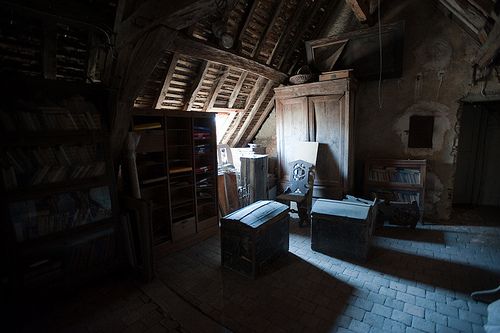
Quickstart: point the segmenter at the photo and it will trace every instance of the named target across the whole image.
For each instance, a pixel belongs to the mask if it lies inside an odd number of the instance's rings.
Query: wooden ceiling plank
[[[298,26],[302,26],[298,33],[295,37],[291,45],[287,46],[287,50],[283,56],[279,61],[278,68],[282,68],[282,67],[286,62],[292,53],[296,48],[298,44],[302,39],[302,37],[306,31],[312,20],[316,14],[316,12],[320,9],[322,2],[318,0],[314,4],[312,10],[308,11],[309,15],[301,22],[297,22]]]
[[[198,72],[198,74],[193,83],[191,91],[186,95],[191,97],[189,101],[185,106],[183,110],[185,111],[189,111],[191,110],[203,83],[203,79],[207,73],[209,68],[209,62],[207,61],[203,61]]]
[[[233,146],[239,145],[238,144],[243,136],[250,125],[257,112],[267,96],[270,90],[271,90],[274,83],[273,81],[268,80],[264,88],[260,94],[257,100],[251,109],[250,113],[249,113],[239,131],[236,137],[233,142]]]
[[[180,35],[179,34],[172,44],[169,45],[169,51],[176,52],[198,59],[202,59],[223,65],[233,67],[253,73],[279,83],[284,82],[288,77],[287,75],[271,67],[227,50],[223,50],[211,45]]]
[[[304,9],[306,2],[307,1],[299,1],[299,3],[293,14],[292,18],[289,20],[289,24],[287,24],[286,28],[280,35],[266,63],[269,66],[272,62],[277,50],[281,50],[285,43],[294,26],[293,22],[297,22],[299,19]]]
[[[252,53],[252,57],[258,57],[263,45],[271,32],[276,22],[280,15],[284,5],[286,4],[286,0],[279,0],[279,5],[275,6],[275,10],[272,18],[269,23],[268,23],[263,35],[262,35],[260,39],[258,39],[256,44]]]
[[[273,96],[266,107],[264,111],[260,116],[256,124],[252,129],[249,134],[246,138],[242,146],[246,146],[252,139],[257,133],[269,115],[272,109],[274,108],[275,97],[273,94]]]
[[[212,108],[213,108],[214,105],[227,77],[228,77],[230,69],[228,66],[224,71],[224,72],[219,78],[216,86],[210,98],[210,101],[204,106],[203,111],[206,111]]]
[[[180,30],[191,26],[204,17],[216,12],[217,8],[216,4],[217,0],[179,0],[175,1],[147,0],[140,5],[134,12],[120,24],[116,41],[116,47],[120,48],[129,43],[134,43],[154,28],[158,26],[165,26],[176,30]],[[228,4],[228,8],[232,8],[235,0],[227,0]]]
[[[248,72],[247,71],[243,71],[240,76],[232,92],[228,102],[228,107],[233,108],[238,96],[241,89],[246,78],[248,74]]]
[[[163,102],[165,98],[168,91],[169,85],[175,71],[176,66],[180,56],[178,53],[174,53],[171,60],[168,71],[167,72],[160,92],[158,97],[157,97],[155,105],[155,109],[161,109],[162,102]]]
[[[243,24],[238,31],[237,36],[237,41],[241,41],[244,34],[247,29],[247,28],[250,23],[253,16],[253,14],[260,0],[253,0],[251,5],[248,9],[245,14],[245,19]],[[238,43],[238,51],[242,50],[241,49],[241,43]]]
[[[234,144],[234,140],[231,141],[231,139],[243,120],[244,116],[248,113],[249,110],[253,100],[258,92],[261,88],[264,83],[265,79],[261,77],[259,77],[257,81],[253,87],[247,99],[247,103],[243,112],[240,112],[233,125],[227,134],[228,134],[226,143],[233,147],[232,144]]]

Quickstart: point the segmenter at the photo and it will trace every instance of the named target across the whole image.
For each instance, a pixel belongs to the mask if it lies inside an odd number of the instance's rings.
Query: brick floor
[[[214,237],[191,248],[158,261],[158,276],[168,286],[189,302],[196,304],[201,311],[213,307],[219,310],[205,313],[234,332],[259,332],[262,326],[268,331],[331,332],[449,332],[481,330],[486,316],[485,304],[476,302],[469,297],[471,291],[496,287],[500,280],[500,221],[482,220],[472,213],[466,211],[448,225],[419,224],[416,230],[392,227],[377,230],[370,259],[365,263],[343,261],[310,250],[309,230],[291,222],[290,252],[287,258],[283,258],[261,276],[253,280],[220,267],[220,239]]]
[[[390,227],[378,230],[374,239],[371,257],[366,263],[344,261],[311,251],[308,228],[299,228],[294,220],[291,226],[289,255],[276,261],[274,265],[255,281],[220,267],[220,238],[213,237],[190,248],[161,259],[157,263],[157,280],[143,287],[126,278],[110,278],[85,288],[66,297],[27,304],[19,332],[222,332],[230,330],[236,332],[481,332],[486,313],[486,304],[474,301],[468,296],[471,291],[496,287],[500,280],[500,223],[496,213],[486,217],[470,211],[463,211],[447,225],[418,225],[416,230]]]

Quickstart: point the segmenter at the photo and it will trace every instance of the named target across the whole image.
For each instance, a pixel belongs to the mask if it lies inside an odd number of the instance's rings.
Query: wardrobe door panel
[[[276,112],[277,130],[280,172],[280,179],[283,181],[288,181],[288,164],[291,160],[292,153],[296,146],[296,142],[309,141],[309,131],[308,106],[307,97],[300,97],[289,99],[276,101]]]
[[[345,126],[345,110],[344,95],[330,95],[326,96],[314,96],[309,98],[309,111],[312,115],[314,122],[311,133],[311,141],[315,141],[320,143],[317,162],[315,183],[325,196],[334,197],[338,197],[342,192],[344,182],[344,178],[347,172],[345,162],[347,133]]]

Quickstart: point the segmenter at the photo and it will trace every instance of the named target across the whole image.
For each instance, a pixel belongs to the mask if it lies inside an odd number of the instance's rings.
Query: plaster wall
[[[479,87],[472,85],[472,69],[471,62],[477,52],[478,46],[475,41],[453,22],[445,17],[430,1],[413,1],[409,0],[395,4],[386,10],[382,7],[383,23],[405,20],[405,29],[403,71],[402,77],[397,79],[382,80],[380,102],[378,95],[378,81],[360,82],[357,98],[356,115],[356,156],[357,170],[361,171],[364,160],[372,158],[428,159],[428,175],[426,181],[426,195],[425,210],[428,218],[449,219],[451,211],[458,133],[459,100],[467,94],[477,94]],[[428,149],[407,148],[408,139],[409,119],[411,115],[434,115],[433,147]],[[499,92],[498,85],[493,82],[489,87]],[[360,172],[356,176],[359,180]]]
[[[360,81],[357,96],[355,122],[356,189],[361,192],[364,161],[371,158],[428,159],[428,175],[426,181],[426,198],[425,209],[427,218],[446,219],[450,218],[458,141],[458,119],[460,115],[460,99],[466,96],[481,100],[500,96],[500,86],[493,72],[486,86],[472,84],[472,61],[479,46],[468,34],[436,8],[432,1],[405,0],[398,2],[382,3],[382,24],[405,20],[405,30],[403,64],[403,73],[400,78],[383,80],[381,86],[380,109],[378,94],[379,81]],[[433,137],[433,149],[413,149],[407,147],[410,115],[431,115],[435,117]],[[255,142],[267,147],[268,151],[272,156],[276,156],[276,126],[274,111],[257,134]],[[320,38],[362,28],[359,24],[353,24],[354,14],[349,18],[344,6],[339,9],[343,14],[341,22],[333,20]],[[479,94],[482,88],[487,96]]]

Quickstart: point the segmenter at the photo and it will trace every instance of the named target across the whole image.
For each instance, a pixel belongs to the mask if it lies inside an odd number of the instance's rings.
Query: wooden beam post
[[[118,58],[117,65],[114,76],[119,86],[116,106],[114,112],[114,116],[111,123],[111,140],[112,152],[115,159],[117,158],[122,149],[130,123],[131,111],[135,100],[140,90],[144,85],[167,48],[173,42],[178,32],[164,27],[158,27],[149,34],[132,48],[130,46],[130,52],[121,52]]]

